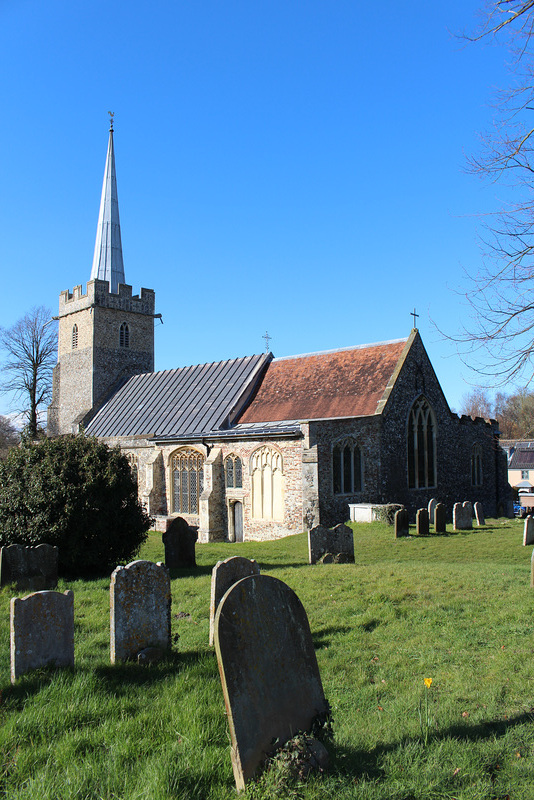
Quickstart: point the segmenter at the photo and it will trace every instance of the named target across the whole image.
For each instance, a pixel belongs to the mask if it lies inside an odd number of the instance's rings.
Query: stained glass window
[[[198,514],[199,510],[199,499],[203,489],[203,472],[204,456],[196,450],[184,448],[173,455],[171,463],[173,496],[172,501],[172,507],[173,513]]]

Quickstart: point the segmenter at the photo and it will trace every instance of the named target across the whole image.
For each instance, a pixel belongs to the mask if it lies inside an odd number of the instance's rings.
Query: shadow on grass
[[[366,777],[370,779],[380,779],[385,777],[385,770],[381,766],[384,756],[418,742],[424,747],[420,738],[406,738],[396,742],[380,745],[368,751],[362,750],[356,750],[338,745],[330,747],[335,767],[339,772],[354,777]],[[531,725],[534,720],[534,708],[531,712],[526,712],[508,719],[489,720],[476,725],[454,725],[444,730],[433,734],[429,740],[429,747],[435,742],[451,739],[461,742],[474,742],[502,738],[510,730],[516,727],[527,724]]]
[[[330,636],[339,634],[349,633],[354,629],[347,626],[338,626],[336,627],[332,627],[315,630],[312,634],[313,645],[316,650],[329,646],[331,642]]]

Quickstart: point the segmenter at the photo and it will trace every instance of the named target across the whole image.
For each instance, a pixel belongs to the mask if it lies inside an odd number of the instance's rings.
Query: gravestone
[[[425,536],[429,534],[429,514],[427,508],[422,508],[417,511],[416,518],[416,531],[418,535]]]
[[[171,623],[170,618],[171,602],[170,579],[168,570],[164,564],[138,560],[124,566],[117,567],[111,575],[110,594],[110,641],[111,663],[137,658],[139,653],[148,648],[171,648]]]
[[[18,678],[29,670],[51,665],[60,666],[74,666],[74,615],[73,592],[69,590],[63,593],[51,591],[40,591],[21,598],[11,598],[10,610],[11,683]]]
[[[528,515],[525,520],[524,525],[523,546],[526,546],[530,544],[534,543],[534,518],[532,515]]]
[[[409,536],[409,515],[407,509],[404,508],[397,511],[395,515],[394,532],[395,538]]]
[[[434,528],[436,533],[446,533],[446,506],[442,503],[437,503],[435,507],[434,514]]]
[[[478,526],[485,526],[485,518],[483,510],[482,502],[476,501],[474,504],[473,508],[475,516],[476,521]]]
[[[171,521],[162,537],[165,550],[165,565],[170,569],[196,567],[195,544],[197,540],[198,534],[196,530],[189,526],[186,520],[180,517],[176,517]]]
[[[455,503],[453,507],[453,526],[454,530],[472,530],[472,520],[473,512],[471,503],[468,500],[463,503]]]
[[[435,510],[436,506],[438,503],[437,499],[433,498],[429,501],[428,505],[429,523],[430,524],[434,524],[435,522]]]
[[[239,556],[234,556],[222,561],[218,561],[212,571],[211,586],[210,613],[210,620],[209,643],[212,647],[214,643],[214,621],[217,608],[223,596],[230,587],[242,578],[260,574],[260,568],[256,561]]]
[[[296,594],[282,581],[267,575],[255,575],[239,581],[228,590],[219,604],[215,619],[215,645],[230,730],[232,763],[237,790],[241,791],[268,755],[300,731],[310,731],[315,719],[325,720],[330,710],[324,694],[306,612]]]
[[[41,544],[36,546],[28,547],[18,544],[13,544],[0,548],[0,586],[4,586],[12,583],[16,584],[17,590],[25,590],[39,591],[47,589],[52,589],[57,585],[58,573],[58,548],[47,544]]]
[[[354,537],[352,529],[341,522],[332,529],[319,525],[308,531],[309,563],[314,564],[318,562],[325,554],[332,554],[334,557],[343,554],[343,558],[338,560],[338,563],[354,563]]]

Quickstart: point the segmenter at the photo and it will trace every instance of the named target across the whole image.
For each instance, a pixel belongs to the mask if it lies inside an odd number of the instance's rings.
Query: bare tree
[[[474,417],[479,417],[489,419],[493,417],[493,404],[487,389],[479,387],[475,387],[472,391],[464,396],[462,400],[461,413],[467,415]]]
[[[513,380],[529,382],[534,376],[534,204],[532,194],[534,183],[534,131],[532,113],[534,106],[534,0],[487,0],[481,26],[474,34],[463,37],[470,41],[493,39],[504,43],[512,54],[510,87],[497,94],[495,104],[496,112],[493,130],[482,137],[481,153],[470,158],[469,169],[481,177],[513,187],[514,202],[487,218],[483,239],[484,265],[478,274],[468,276],[468,285],[465,297],[472,311],[471,320],[454,340],[468,365],[484,374],[495,376],[498,384]]]
[[[20,434],[7,417],[0,415],[0,459],[6,458],[5,457],[10,448],[18,444],[20,440]]]
[[[50,311],[42,306],[35,307],[10,328],[0,328],[0,348],[6,353],[6,358],[1,367],[0,391],[13,394],[16,401],[20,402],[19,411],[25,414],[28,420],[28,435],[33,438],[38,434],[38,409],[50,399],[51,392],[52,372],[56,359],[57,337],[57,329],[52,320]]]

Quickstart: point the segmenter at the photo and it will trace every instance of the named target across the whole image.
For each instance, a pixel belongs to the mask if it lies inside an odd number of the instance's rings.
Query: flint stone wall
[[[69,590],[62,593],[51,591],[42,591],[31,594],[23,598],[12,598],[10,608],[11,683],[29,670],[51,665],[62,667],[74,665],[74,613],[73,592]]]
[[[230,729],[232,764],[237,788],[240,792],[268,755],[273,752],[275,740],[279,747],[299,731],[309,731],[317,715],[327,715],[329,708],[324,694],[306,612],[296,594],[282,581],[267,575],[255,575],[239,581],[228,590],[219,604],[215,619],[215,645]]]
[[[136,658],[141,651],[151,647],[167,649],[171,647],[171,621],[170,616],[171,602],[170,579],[168,571],[164,564],[138,560],[124,566],[117,567],[112,574],[110,588],[110,649],[111,663]]]

